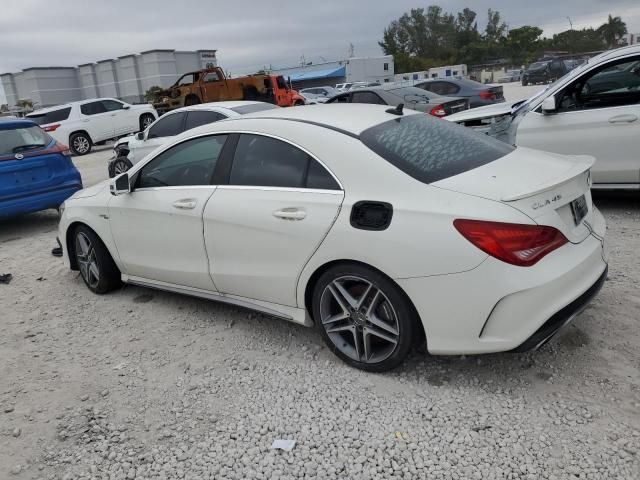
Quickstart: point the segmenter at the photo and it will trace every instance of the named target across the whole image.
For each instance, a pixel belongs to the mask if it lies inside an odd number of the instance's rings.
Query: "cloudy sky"
[[[601,25],[609,14],[622,16],[630,32],[640,32],[640,2],[636,0],[465,0],[430,0],[305,0],[236,1],[230,0],[2,0],[0,19],[0,73],[17,71],[34,66],[66,66],[95,61],[156,48],[168,48],[188,50],[205,49],[218,49],[218,63],[233,74],[250,73],[266,65],[280,66],[297,64],[303,55],[308,62],[345,57],[351,42],[358,56],[375,55],[381,53],[377,43],[388,23],[412,8],[438,4],[447,11],[458,12],[468,5],[479,14],[479,27],[483,29],[488,7],[499,10],[511,29],[527,24],[540,26],[549,35],[569,28],[569,16],[575,28]],[[4,95],[0,86],[0,102],[4,103]]]

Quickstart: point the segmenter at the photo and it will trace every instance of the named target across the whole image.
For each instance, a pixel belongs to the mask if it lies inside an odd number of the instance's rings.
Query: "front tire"
[[[69,139],[69,146],[71,151],[76,155],[80,156],[85,155],[91,152],[92,146],[92,142],[90,137],[86,133],[82,132],[78,132],[71,135]]]
[[[194,95],[190,95],[186,97],[185,102],[185,106],[190,106],[199,104],[201,103],[200,98]]]
[[[417,334],[418,319],[414,309],[400,288],[385,276],[370,268],[356,264],[342,264],[328,269],[318,280],[314,288],[312,300],[313,317],[317,328],[330,350],[349,365],[362,370],[373,372],[381,372],[390,370],[400,365],[408,354]]]
[[[104,294],[119,287],[121,283],[121,279],[120,272],[107,249],[101,240],[92,230],[82,224],[76,228],[73,237],[75,258],[80,271],[81,276],[89,289],[96,294]]]
[[[110,163],[109,168],[109,177],[112,178],[125,172],[129,170],[133,166],[130,160],[125,156],[120,156]]]
[[[140,126],[140,131],[143,131],[148,127],[155,121],[155,117],[151,114],[150,113],[146,113],[142,115],[141,114],[139,122]]]

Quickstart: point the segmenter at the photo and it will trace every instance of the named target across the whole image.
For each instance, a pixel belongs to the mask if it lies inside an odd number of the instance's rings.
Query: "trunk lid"
[[[464,111],[469,109],[469,100],[465,98],[454,99],[443,104],[444,109],[447,115],[449,115]]]
[[[538,224],[553,226],[562,232],[571,243],[579,243],[590,235],[589,224],[593,223],[593,206],[590,191],[590,169],[596,160],[591,156],[566,156],[519,147],[508,155],[482,166],[431,184],[437,187],[494,200],[510,205],[528,216]],[[586,207],[586,214],[583,219],[580,210]]]

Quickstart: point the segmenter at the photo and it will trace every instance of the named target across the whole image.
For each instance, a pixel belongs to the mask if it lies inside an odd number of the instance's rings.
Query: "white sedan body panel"
[[[638,139],[640,135],[640,104],[634,94],[638,87],[637,76],[640,72],[640,46],[635,45],[605,52],[572,71],[561,79],[530,99],[524,109],[512,116],[510,106],[494,107],[482,107],[450,115],[446,120],[463,124],[470,123],[471,127],[507,142],[540,150],[569,155],[588,155],[597,158],[592,173],[594,187],[613,188],[637,188],[640,184],[640,155],[638,151]],[[572,109],[543,113],[542,104],[547,99],[555,98],[557,103],[559,94],[573,85],[580,85],[581,80],[586,81],[599,71],[609,69],[615,75],[615,64],[622,65],[636,65],[636,69],[623,80],[629,87],[607,91],[628,95],[628,103],[608,105],[596,108]]]
[[[67,256],[66,234],[74,221],[86,222],[103,240],[117,264],[125,281],[247,306],[310,326],[306,296],[309,283],[317,271],[332,262],[347,261],[364,263],[384,273],[403,289],[419,314],[426,334],[429,352],[442,354],[495,352],[516,348],[554,314],[581,296],[600,279],[608,264],[603,250],[605,222],[590,201],[588,177],[592,159],[581,157],[572,159],[521,148],[497,160],[431,184],[422,183],[400,170],[350,134],[395,118],[382,107],[373,105],[325,105],[275,111],[214,123],[182,133],[127,172],[132,177],[159,152],[189,138],[222,133],[249,133],[285,139],[318,160],[338,181],[342,190],[312,190],[228,185],[193,187],[166,187],[143,189],[115,196],[110,195],[107,183],[81,192],[68,201],[60,223],[60,238]],[[462,236],[452,225],[455,218],[557,227],[570,241],[530,267],[518,267],[493,258]],[[391,223],[385,230],[375,231],[353,227],[351,219],[353,205],[364,200],[390,203],[394,207]],[[573,225],[569,204],[584,194],[588,208],[585,224]],[[332,123],[329,129],[310,122]],[[424,114],[408,111],[404,116]]]
[[[211,290],[216,290],[209,272],[208,259],[202,236],[202,216],[206,205],[216,188],[215,186],[189,187],[144,188],[136,190],[127,195],[114,196],[109,203],[109,221],[124,270],[129,275],[190,287]]]

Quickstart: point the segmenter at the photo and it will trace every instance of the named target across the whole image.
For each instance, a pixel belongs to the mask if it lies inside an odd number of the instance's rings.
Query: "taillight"
[[[437,105],[432,108],[429,113],[430,115],[438,117],[442,117],[446,115],[446,112],[444,108],[444,105]]]
[[[495,100],[496,98],[496,94],[488,90],[484,90],[479,92],[479,97],[485,100]]]
[[[62,144],[58,142],[56,142],[52,147],[38,152],[38,155],[49,154],[53,154],[58,153],[62,154],[66,156],[71,156],[71,153],[68,146]]]
[[[534,265],[545,256],[568,242],[566,238],[560,231],[553,227],[547,226],[518,224],[461,219],[457,219],[453,222],[456,229],[470,242],[478,248],[497,259],[513,265],[526,267]]]
[[[53,124],[49,125],[42,127],[45,132],[50,132],[54,131],[62,125],[60,124]]]

